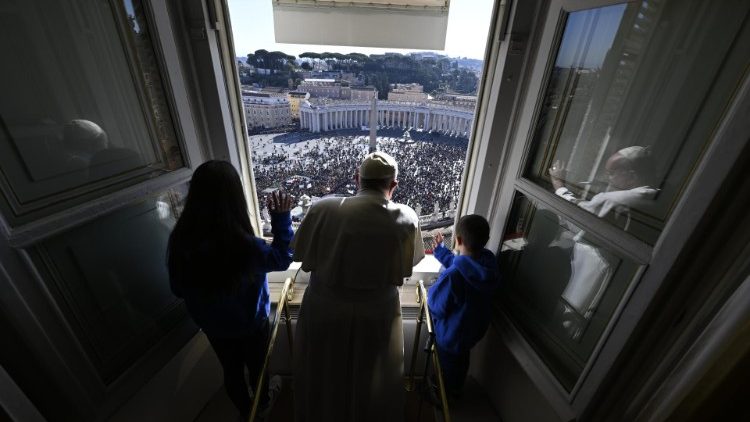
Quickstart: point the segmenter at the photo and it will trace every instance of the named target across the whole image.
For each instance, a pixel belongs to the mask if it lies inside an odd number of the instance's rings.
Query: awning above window
[[[332,0],[326,1],[304,0],[271,0],[273,4],[276,42],[282,43],[359,46],[366,47],[421,49],[444,50],[450,0]]]

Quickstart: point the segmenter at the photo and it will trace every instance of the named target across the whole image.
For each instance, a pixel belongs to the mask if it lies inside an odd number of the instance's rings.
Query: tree
[[[432,93],[452,91],[468,94],[476,94],[478,79],[474,72],[464,67],[457,60],[446,58],[419,60],[412,56],[396,55],[366,55],[359,53],[346,54],[327,52],[320,53],[304,52],[298,56],[305,59],[298,67],[305,70],[313,69],[322,60],[326,61],[330,70],[351,72],[360,75],[364,79],[366,84],[372,85],[378,90],[379,98],[386,99],[390,83],[417,83],[423,86],[425,92]],[[259,50],[252,54],[248,54],[248,64],[260,68],[272,69],[273,75],[247,75],[242,79],[244,83],[256,83],[267,86],[288,86],[291,79],[296,86],[300,78],[295,56],[289,55],[279,51],[269,52],[265,50]]]

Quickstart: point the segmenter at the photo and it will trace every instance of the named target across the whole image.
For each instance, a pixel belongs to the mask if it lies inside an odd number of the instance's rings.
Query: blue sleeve
[[[291,228],[291,217],[289,211],[284,213],[271,213],[271,221],[273,240],[270,246],[266,244],[261,239],[257,239],[261,254],[260,265],[262,266],[257,270],[263,272],[279,271],[286,270],[292,262],[289,245],[293,236],[293,232]]]
[[[452,285],[451,274],[448,270],[441,274],[436,283],[431,286],[428,292],[428,305],[433,318],[443,319],[450,313],[452,306],[452,294],[451,290]]]
[[[444,266],[442,267],[448,268],[452,265],[454,257],[453,253],[441,243],[436,246],[433,252],[434,257]]]

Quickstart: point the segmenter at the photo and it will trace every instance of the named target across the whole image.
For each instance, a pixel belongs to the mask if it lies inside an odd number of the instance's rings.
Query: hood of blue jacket
[[[470,285],[482,293],[489,293],[496,289],[499,278],[497,263],[495,256],[491,251],[484,249],[477,259],[467,255],[459,255],[454,258],[453,265]]]

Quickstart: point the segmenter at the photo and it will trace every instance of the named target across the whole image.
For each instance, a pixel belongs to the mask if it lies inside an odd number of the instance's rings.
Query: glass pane
[[[649,0],[574,12],[568,15],[537,119],[531,153],[525,175],[563,198],[635,235],[650,244],[654,244],[716,126],[744,71],[745,60],[730,61],[729,57],[745,57],[746,52],[732,50],[733,42],[740,32],[750,7],[750,2],[707,2],[699,0]]]
[[[0,13],[0,55],[6,58],[0,68],[0,176],[1,208],[5,217],[13,224],[26,222],[121,187],[183,166],[182,160],[141,0],[89,1],[16,0],[4,3]]]
[[[516,195],[507,230],[500,248],[501,267],[505,278],[503,299],[514,321],[563,386],[569,390],[573,387],[601,336],[624,292],[635,276],[638,266],[600,245],[587,234],[558,214],[537,204],[521,194]]]
[[[165,261],[168,238],[182,208],[187,194],[186,184],[102,217],[43,242],[33,250],[38,265],[49,274],[45,277],[58,304],[105,383],[114,380],[166,334],[187,316],[182,302],[171,294]]]

